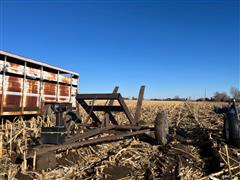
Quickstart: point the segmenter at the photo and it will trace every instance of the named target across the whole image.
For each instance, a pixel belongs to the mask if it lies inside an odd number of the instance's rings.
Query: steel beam
[[[115,94],[111,93],[107,93],[105,94],[78,94],[76,98],[78,100],[84,99],[85,100],[93,100],[91,99],[98,100],[104,100],[108,99],[106,100],[112,100],[110,99],[115,100],[117,100],[118,99],[120,94],[118,93]]]

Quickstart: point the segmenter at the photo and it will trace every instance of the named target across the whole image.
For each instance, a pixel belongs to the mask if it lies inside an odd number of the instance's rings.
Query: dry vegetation
[[[41,125],[50,126],[51,121],[43,122],[40,117],[25,121],[21,118],[12,122],[8,121],[0,126],[0,145],[3,144],[3,156],[0,161],[0,177],[8,179],[32,178],[39,179],[145,179],[211,179],[218,178],[239,176],[240,168],[239,152],[224,145],[221,135],[223,123],[223,116],[214,113],[213,108],[216,104],[212,103],[178,102],[158,102],[144,101],[141,120],[141,124],[153,125],[154,119],[159,111],[164,110],[167,112],[169,121],[170,131],[169,143],[165,146],[155,145],[151,143],[151,139],[140,137],[109,143],[102,144],[93,146],[89,146],[59,154],[58,155],[58,167],[54,169],[41,172],[34,170],[33,162],[29,162],[23,161],[17,157],[17,154],[25,154],[27,149],[37,144]],[[133,113],[136,101],[128,101],[127,104]],[[88,122],[89,120],[86,114],[82,112],[83,120]],[[124,115],[116,115],[120,121],[125,121]],[[223,104],[217,104],[219,107]]]

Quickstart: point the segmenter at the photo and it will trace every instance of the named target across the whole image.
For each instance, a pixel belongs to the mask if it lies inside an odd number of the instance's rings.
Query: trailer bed
[[[43,110],[46,104],[55,103],[67,103],[72,105],[73,109],[76,109],[77,105],[75,98],[78,93],[78,84],[79,74],[71,71],[66,70],[44,63],[4,51],[0,51],[0,116],[15,115],[40,114]]]

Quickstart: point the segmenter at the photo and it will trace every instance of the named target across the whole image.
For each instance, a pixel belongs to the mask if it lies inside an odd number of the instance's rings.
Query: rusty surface
[[[7,56],[11,58],[17,59],[23,62],[24,61],[28,63],[35,64],[39,66],[46,67],[51,69],[55,69],[55,70],[63,72],[63,73],[72,74],[78,77],[79,77],[79,74],[78,73],[67,70],[48,64],[38,61],[25,57],[19,55],[4,51],[0,50],[0,55]]]
[[[0,116],[7,115],[39,114],[44,106],[44,104],[57,102],[68,103],[72,104],[73,107],[76,107],[76,103],[75,98],[78,92],[78,73],[69,74],[65,72],[71,72],[52,66],[42,66],[46,64],[44,64],[33,60],[29,62],[29,59],[25,59],[13,54],[8,54],[0,50]]]

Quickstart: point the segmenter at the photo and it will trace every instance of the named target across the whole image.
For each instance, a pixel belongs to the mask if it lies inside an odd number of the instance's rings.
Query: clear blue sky
[[[78,72],[80,76],[79,92],[111,92],[115,85],[119,85],[123,96],[137,96],[139,85],[146,84],[146,98],[155,98],[172,97],[176,95],[195,98],[204,96],[204,89],[207,88],[207,96],[211,96],[216,91],[229,91],[231,86],[239,87],[240,82],[239,77],[239,54],[240,8],[239,1],[225,0],[196,0],[170,1],[166,0],[158,1],[114,1],[107,0],[86,1],[66,0],[54,1],[40,0],[24,1],[0,0],[0,49],[12,52]]]

